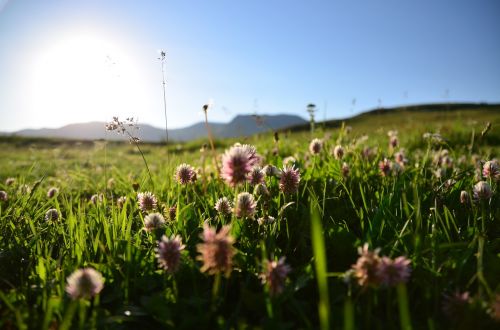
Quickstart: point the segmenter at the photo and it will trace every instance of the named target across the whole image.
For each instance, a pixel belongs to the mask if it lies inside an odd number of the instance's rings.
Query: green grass
[[[210,153],[203,155],[199,150],[203,141],[169,146],[167,163],[167,148],[160,144],[140,144],[154,181],[154,190],[140,154],[133,145],[102,141],[86,142],[8,138],[0,138],[0,189],[8,192],[9,200],[0,204],[0,328],[41,329],[65,328],[94,329],[177,328],[267,328],[397,329],[410,326],[414,329],[495,329],[500,324],[491,317],[491,302],[500,292],[500,201],[497,181],[487,179],[495,193],[491,199],[482,203],[460,204],[460,191],[465,190],[472,194],[479,159],[483,162],[500,156],[499,110],[464,110],[364,115],[347,123],[353,130],[324,127],[319,123],[313,137],[324,138],[324,151],[319,155],[311,156],[307,148],[312,137],[308,131],[282,132],[276,144],[271,132],[239,141],[255,145],[265,164],[281,167],[284,157],[293,156],[302,176],[297,194],[285,195],[280,192],[277,178],[265,178],[270,196],[257,198],[257,218],[269,214],[277,219],[272,223],[260,226],[255,220],[219,216],[213,207],[217,199],[224,196],[232,200],[240,191],[254,192],[249,183],[233,189],[217,178]],[[358,259],[357,248],[365,243],[391,258],[405,256],[411,260],[411,276],[405,287],[363,286],[348,272]],[[215,277],[202,272],[197,249],[204,222],[218,228],[230,222],[237,251],[231,276],[221,277],[214,294]],[[177,219],[152,234],[142,230],[144,214],[138,209],[134,184],[138,184],[137,192],[153,190],[163,211],[172,206],[177,207]],[[105,279],[103,291],[94,298],[72,301],[65,291],[67,276],[81,267],[94,267]],[[155,255],[156,241],[162,235],[180,235],[185,246],[178,272],[169,274],[159,268]],[[260,277],[266,259],[276,260],[283,256],[292,269],[285,283],[284,291],[272,297]],[[401,146],[409,160],[401,174],[383,177],[377,164],[386,157],[392,159]],[[175,167],[186,162],[200,169],[197,183],[182,187],[174,179]],[[471,299],[448,318],[443,311],[444,296],[468,290]],[[454,164],[437,178],[435,156],[446,148]],[[394,150],[388,147],[387,130],[399,130],[400,146]],[[424,132],[439,132],[444,140],[438,145],[421,138]],[[334,159],[330,151],[337,144],[343,145],[347,151],[343,160]],[[62,215],[59,221],[45,221],[45,211],[56,208]],[[222,154],[235,140],[217,141],[217,153]],[[361,152],[366,146],[377,147],[370,159],[362,157]],[[52,185],[61,191],[51,200],[45,195]],[[93,194],[103,194],[103,201],[94,205],[89,200]],[[343,177],[341,167],[344,161],[350,166],[349,176]],[[127,196],[127,201],[121,210],[116,203],[119,196]],[[490,131],[482,138],[481,133],[487,121],[493,123]],[[3,182],[11,176],[16,182],[8,186]],[[23,191],[26,184],[32,191]]]

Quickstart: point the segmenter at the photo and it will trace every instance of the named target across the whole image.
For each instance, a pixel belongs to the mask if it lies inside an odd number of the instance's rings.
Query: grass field
[[[282,131],[276,141],[273,132],[239,140],[216,141],[216,151],[201,146],[209,140],[176,145],[139,143],[140,150],[132,143],[44,140],[3,137],[0,141],[0,190],[5,192],[0,203],[0,329],[135,329],[166,328],[195,329],[233,328],[296,329],[300,328],[345,329],[498,329],[500,325],[500,201],[498,194],[500,142],[500,108],[444,111],[399,111],[392,113],[374,113],[346,121],[344,126],[317,123],[315,130]],[[137,194],[150,191],[158,201],[150,208]],[[232,204],[227,215],[214,205],[223,196]],[[86,277],[74,272],[84,268],[97,270],[97,275],[87,270]],[[237,142],[255,146],[257,156],[250,148],[232,145]],[[175,170],[183,163],[191,164],[180,173]],[[269,165],[266,173],[252,168]]]

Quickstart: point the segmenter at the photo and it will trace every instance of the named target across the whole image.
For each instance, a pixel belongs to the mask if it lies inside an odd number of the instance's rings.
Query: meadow
[[[427,112],[421,111],[374,114],[330,126],[316,123],[314,131],[305,128],[238,139],[217,140],[213,151],[208,139],[181,144],[133,144],[105,141],[73,141],[4,137],[0,138],[0,265],[0,328],[5,329],[219,329],[498,329],[500,325],[500,201],[498,190],[500,177],[500,108],[472,109]]]

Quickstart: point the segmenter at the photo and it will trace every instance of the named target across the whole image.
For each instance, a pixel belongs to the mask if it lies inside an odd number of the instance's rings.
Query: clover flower
[[[489,178],[497,180],[500,179],[500,168],[498,162],[494,160],[492,161],[487,161],[483,166],[483,168],[482,173],[485,178]]]
[[[392,166],[392,162],[386,158],[383,159],[385,160],[380,161],[378,165],[382,176],[386,176],[390,175]]]
[[[487,200],[491,198],[493,193],[492,192],[490,185],[485,181],[481,181],[477,183],[476,183],[473,188],[473,196],[474,200],[478,201],[481,200]]]
[[[225,152],[225,153],[222,157],[222,166],[221,175],[228,185],[233,186],[243,183],[247,180],[247,176],[255,165],[259,162],[260,159],[256,153],[255,147],[248,145],[235,144],[235,145]]]
[[[334,157],[339,160],[343,158],[345,152],[343,147],[340,145],[336,145],[333,151],[333,153]]]
[[[58,188],[54,187],[51,187],[47,192],[47,196],[48,198],[52,198],[58,194],[59,192]]]
[[[8,200],[8,196],[7,192],[2,190],[1,192],[0,190],[0,201],[6,201]]]
[[[249,181],[251,185],[256,185],[260,184],[264,182],[265,175],[261,168],[258,166],[257,166],[253,168],[248,175],[248,181]]]
[[[468,204],[470,200],[470,197],[468,192],[464,190],[462,190],[460,194],[460,202],[463,204]]]
[[[285,257],[281,257],[278,261],[272,260],[267,260],[264,265],[264,271],[260,275],[261,280],[263,284],[267,284],[269,288],[269,292],[271,296],[275,296],[283,292],[285,285],[286,279],[288,275],[291,271],[291,267],[285,263]]]
[[[92,268],[82,268],[84,269],[79,269],[72,273],[67,279],[66,291],[72,299],[86,298],[90,298],[94,296],[100,292],[104,287],[103,283],[104,281],[102,276],[99,272]]]
[[[117,206],[119,209],[123,208],[123,207],[126,202],[127,198],[126,196],[122,196],[117,199]]]
[[[177,212],[177,207],[178,206],[174,205],[168,208],[168,216],[170,221],[174,221],[176,220]]]
[[[145,192],[138,193],[137,197],[138,201],[138,205],[142,212],[146,212],[154,210],[157,208],[157,199],[153,193],[147,191]]]
[[[233,261],[233,257],[236,253],[233,245],[234,241],[233,237],[229,234],[230,230],[230,226],[223,226],[219,232],[205,224],[202,236],[203,242],[197,245],[197,249],[200,254],[197,259],[202,261],[203,265],[200,270],[211,275],[223,273],[227,276],[229,275],[232,269]]]
[[[276,219],[273,217],[269,215],[266,215],[262,217],[257,219],[258,224],[261,225],[265,225],[274,223]]]
[[[368,286],[372,285],[377,286],[380,284],[380,279],[378,275],[378,270],[381,259],[379,255],[379,249],[375,249],[374,251],[370,251],[367,242],[363,246],[358,248],[358,252],[360,256],[357,261],[352,267],[354,272],[354,276],[357,280],[360,286]]]
[[[7,178],[5,181],[5,185],[10,186],[14,184],[15,183],[15,179],[11,177]]]
[[[320,153],[322,149],[323,145],[323,141],[317,138],[316,138],[311,141],[309,146],[309,150],[311,154],[316,155]]]
[[[443,296],[442,309],[445,315],[450,319],[454,319],[458,317],[463,314],[467,306],[471,301],[470,293],[466,291],[466,292],[461,293],[457,291],[449,294],[444,294]]]
[[[165,220],[163,216],[159,213],[152,213],[147,215],[144,219],[144,229],[149,232],[153,231],[153,230],[161,228],[165,223]]]
[[[272,165],[266,165],[263,169],[263,171],[267,178],[268,177],[280,177],[282,173],[281,172],[276,166]],[[287,166],[285,162],[283,160],[284,166]]]
[[[286,194],[292,194],[297,192],[298,190],[300,179],[300,175],[299,170],[294,167],[295,166],[289,167],[285,166],[282,170],[279,185],[279,190]]]
[[[222,215],[228,215],[232,213],[232,209],[231,202],[225,197],[221,197],[223,198],[218,199],[216,203],[215,202],[215,207],[214,207],[217,212]]]
[[[348,177],[350,173],[350,169],[349,165],[345,162],[344,161],[341,168],[341,172],[344,177]]]
[[[391,286],[395,286],[401,283],[406,283],[410,277],[411,269],[410,265],[411,261],[403,256],[398,257],[394,260],[385,256],[381,258],[377,268],[377,276],[382,285]]]
[[[45,214],[45,220],[48,221],[54,221],[59,219],[59,212],[55,209],[54,208],[47,210],[47,212]]]
[[[161,239],[158,243],[158,247],[156,249],[156,257],[161,268],[165,269],[167,272],[172,273],[176,272],[179,268],[181,256],[181,251],[186,247],[182,243],[182,238],[178,235],[167,238],[164,234]]]
[[[247,192],[241,192],[236,198],[236,200],[234,210],[234,214],[238,217],[245,217],[252,218],[255,213],[257,204],[255,200],[254,199],[253,195]]]
[[[185,163],[183,163],[177,167],[175,175],[175,178],[179,184],[181,184],[185,185],[189,183],[195,182],[197,177],[195,169],[191,166]]]

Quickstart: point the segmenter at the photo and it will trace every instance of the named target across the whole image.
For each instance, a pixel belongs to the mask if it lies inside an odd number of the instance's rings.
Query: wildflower
[[[285,257],[281,257],[278,261],[272,260],[274,261],[267,260],[265,263],[265,268],[263,272],[260,276],[261,280],[263,284],[267,284],[269,288],[270,295],[273,296],[280,294],[284,289],[286,279],[291,270],[291,267],[285,263]]]
[[[485,181],[479,181],[473,188],[473,194],[474,200],[478,201],[481,200],[486,200],[490,198],[491,198],[492,194],[491,188],[489,184]]]
[[[48,190],[47,195],[47,197],[50,198],[52,198],[59,193],[59,192],[58,188],[54,187],[52,187]]]
[[[265,184],[258,184],[254,189],[254,195],[259,196],[267,196],[270,194],[268,189]]]
[[[402,167],[406,164],[407,164],[408,160],[405,156],[403,151],[399,151],[394,154],[395,161]]]
[[[296,158],[292,156],[289,156],[287,157],[282,160],[283,166],[293,165],[297,162]]]
[[[264,173],[260,167],[259,166],[255,166],[250,172],[248,176],[248,179],[251,185],[256,185],[260,184],[264,182]]]
[[[168,209],[168,214],[170,222],[171,221],[175,221],[176,219],[177,210],[177,206],[175,205],[173,206]]]
[[[309,146],[309,150],[311,154],[316,155],[320,153],[322,149],[323,145],[323,141],[319,139],[316,138],[311,141]]]
[[[446,316],[453,319],[458,316],[463,314],[467,305],[471,302],[471,298],[469,292],[465,292],[461,293],[457,291],[450,294],[444,294],[443,297],[442,309]]]
[[[6,201],[8,200],[8,196],[7,192],[3,191],[0,191],[0,201]]]
[[[187,164],[183,163],[183,164],[179,165],[176,170],[175,177],[178,183],[185,185],[189,183],[197,181],[196,180],[196,173],[195,169],[191,166]]]
[[[350,169],[349,165],[345,162],[344,161],[341,168],[341,172],[344,177],[345,177],[349,176],[350,170]]]
[[[91,196],[90,201],[92,204],[96,205],[101,202],[102,202],[104,197],[103,194],[95,194]]]
[[[392,148],[394,148],[398,146],[399,142],[398,137],[396,136],[391,136],[389,140],[389,146]]]
[[[300,175],[299,170],[294,168],[294,166],[290,167],[285,166],[282,171],[282,173],[280,179],[279,187],[282,192],[286,194],[292,194],[296,192],[297,192],[299,185],[300,179]]]
[[[54,221],[59,219],[59,212],[55,209],[51,208],[53,209],[49,209],[45,214],[45,220],[48,221]]]
[[[276,167],[273,165],[266,165],[263,169],[263,171],[267,177],[278,177],[278,179],[281,175],[281,170],[280,170]],[[284,161],[284,166],[286,166],[285,162]]]
[[[137,198],[139,207],[143,213],[144,212],[150,211],[156,209],[157,205],[157,199],[153,193],[147,191],[145,192],[138,193]]]
[[[222,163],[223,163],[221,173],[222,178],[231,186],[235,186],[246,181],[248,173],[250,173],[251,169],[258,163],[259,159],[256,153],[255,147],[248,145],[235,144],[235,145],[225,152],[225,153],[222,157]]]
[[[490,307],[490,314],[493,319],[498,322],[499,320],[500,322],[500,294],[496,294],[494,299]]]
[[[377,285],[380,283],[380,279],[378,275],[378,270],[381,259],[379,256],[379,249],[373,250],[375,251],[370,251],[367,242],[363,246],[358,248],[358,252],[360,256],[357,261],[352,267],[354,271],[354,275],[357,279],[360,286],[364,286]]]
[[[167,238],[164,234],[161,239],[158,243],[158,247],[156,249],[156,256],[158,260],[160,267],[164,269],[170,273],[174,273],[178,268],[180,263],[181,251],[186,247],[182,243],[182,238],[178,235]]]
[[[14,184],[15,180],[14,178],[10,177],[11,178],[7,178],[5,182],[5,185],[10,186]]]
[[[102,276],[99,272],[92,268],[82,268],[84,269],[79,269],[72,273],[67,279],[66,291],[72,299],[86,298],[90,298],[94,296],[100,292],[103,288],[103,283],[104,281]]]
[[[400,256],[393,260],[387,257],[383,257],[381,258],[377,268],[377,276],[382,284],[389,286],[395,286],[398,284],[407,282],[409,277],[410,277],[411,269],[410,265],[411,261],[404,256]]]
[[[333,153],[334,157],[339,160],[343,158],[344,154],[344,148],[340,145],[336,145],[333,151]]]
[[[29,195],[31,192],[31,187],[29,186],[30,185],[24,184],[20,186],[19,185],[18,191],[20,194],[25,195]]]
[[[470,200],[470,197],[467,191],[463,190],[462,190],[460,194],[460,202],[463,204],[468,204]]]
[[[126,196],[122,196],[118,198],[117,202],[117,206],[119,209],[123,208],[123,207],[126,202],[127,198]]]
[[[489,178],[497,180],[500,179],[500,169],[499,164],[495,161],[487,161],[483,166],[483,168],[482,173],[485,178]]]
[[[237,217],[247,217],[252,218],[255,212],[257,202],[254,199],[253,195],[247,192],[243,192],[239,194],[238,193],[235,204],[234,212]]]
[[[379,164],[378,165],[382,176],[387,176],[390,174],[392,166],[392,162],[386,158],[384,158],[384,160],[379,162]]]
[[[375,152],[373,148],[367,147],[366,147],[362,150],[361,154],[363,158],[367,159],[371,159],[374,155]]]
[[[264,215],[266,216],[257,219],[258,224],[260,225],[264,225],[271,224],[275,222],[275,218],[271,216],[267,215]]]
[[[230,226],[223,226],[217,234],[214,228],[211,228],[205,223],[202,237],[204,242],[197,245],[197,249],[200,254],[197,259],[203,262],[201,269],[202,272],[207,272],[211,275],[219,273],[224,273],[228,276],[232,269],[232,261],[235,254],[235,250],[233,246],[234,240],[229,234]]]
[[[218,213],[222,215],[228,215],[232,213],[232,209],[231,202],[225,197],[221,197],[223,198],[218,199],[215,205],[215,208]]]
[[[144,229],[149,232],[153,231],[153,230],[161,228],[165,223],[165,220],[163,216],[159,213],[152,213],[147,215],[144,219]]]

